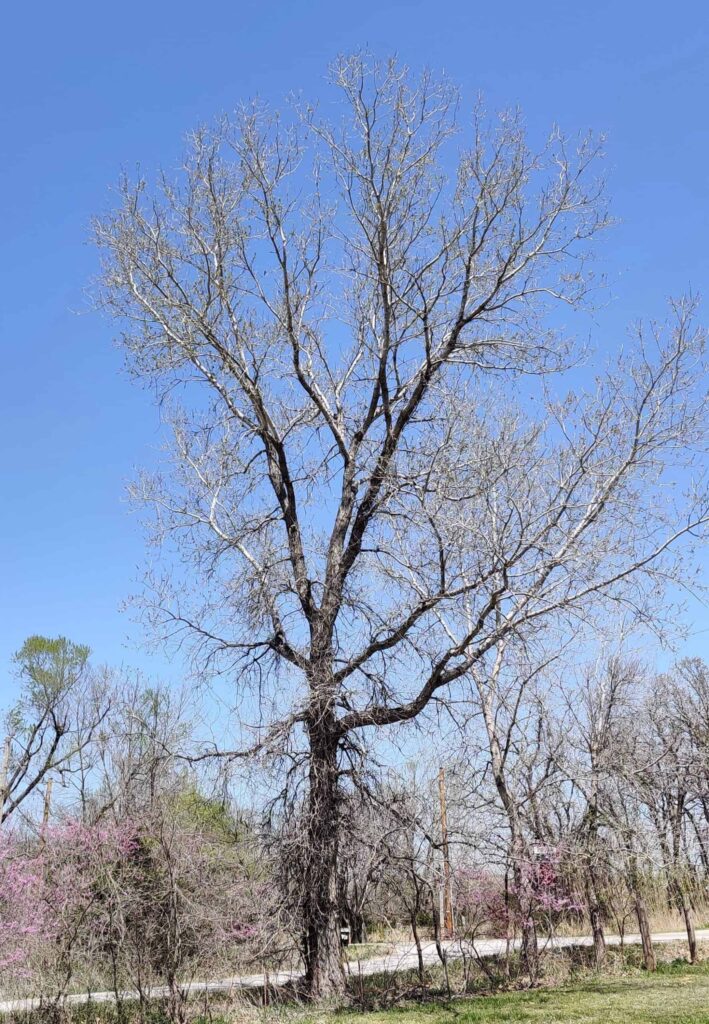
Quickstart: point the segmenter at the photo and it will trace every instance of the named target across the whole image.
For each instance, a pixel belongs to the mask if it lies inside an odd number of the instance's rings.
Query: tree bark
[[[537,929],[536,924],[531,915],[530,915],[523,920],[522,927],[522,959],[525,970],[529,977],[531,985],[536,985],[539,978],[540,968],[540,964]]]
[[[523,871],[523,864],[527,857],[517,803],[507,782],[505,764],[489,694],[479,687],[482,712],[488,736],[492,770],[496,788],[507,817],[510,833],[510,846],[514,887],[513,910],[520,923],[522,934],[522,959],[524,968],[534,985],[538,979],[540,965],[537,932],[531,907],[526,906],[528,902]],[[499,656],[495,666],[498,671],[502,663]]]
[[[650,925],[646,907],[642,895],[640,873],[639,875],[637,856],[629,839],[625,841],[628,857],[628,875],[629,887],[633,895],[635,908],[641,939],[644,966],[649,971],[656,971],[656,960],[652,940]]]
[[[594,953],[594,962],[596,969],[600,969],[605,959],[606,953],[606,947],[601,908],[592,869],[590,869],[586,881],[586,892],[590,923],[592,932]]]
[[[362,914],[359,910],[348,907],[347,912],[347,922],[350,929],[350,943],[360,944],[366,942],[366,923]]]
[[[337,863],[339,823],[337,750],[339,737],[336,730],[334,716],[325,711],[312,719],[309,727],[310,755],[308,816],[306,833],[307,847],[304,852],[306,864],[303,907],[305,974],[306,991],[309,998],[315,1000],[335,997],[345,993],[345,977],[342,962],[337,892]]]
[[[586,874],[586,896],[593,939],[594,955],[594,963],[597,970],[601,968],[606,956],[606,946],[603,925],[601,902],[599,898],[595,865],[599,849],[598,841],[599,823],[598,798],[598,780],[594,777],[594,786],[590,800],[587,814],[588,818],[588,864]],[[591,751],[592,763],[595,772],[597,761],[597,750],[595,744]]]
[[[601,916],[600,907],[595,902],[590,905],[589,913],[592,932],[594,951],[594,961],[596,969],[600,969],[605,959],[606,952],[606,948],[604,932]]]
[[[411,928],[417,954],[417,961],[419,980],[422,990],[425,986],[425,968],[423,956],[421,940],[418,932],[417,919],[417,908],[413,907],[410,917]]]
[[[438,956],[443,968],[448,1000],[450,1000],[451,994],[447,952],[443,948],[441,939],[442,927],[441,914],[438,907],[436,907],[436,899],[434,891],[432,889],[430,895],[431,896],[432,918],[434,929],[434,939]]]
[[[656,960],[652,942],[651,931],[646,907],[644,901],[636,890],[635,901],[635,908],[640,932],[643,954],[644,967],[649,971],[656,971]]]
[[[531,897],[528,891],[528,883],[524,875],[524,866],[529,856],[522,837],[518,830],[516,815],[510,815],[513,881],[515,890],[514,895],[513,908],[520,925],[522,939],[521,950],[523,967],[533,986],[538,981],[540,970],[540,963],[537,931]]]
[[[696,934],[694,924],[692,907],[690,901],[684,888],[680,882],[676,882],[677,900],[681,909],[684,918],[687,935],[690,962],[693,964],[697,962],[698,955]]]

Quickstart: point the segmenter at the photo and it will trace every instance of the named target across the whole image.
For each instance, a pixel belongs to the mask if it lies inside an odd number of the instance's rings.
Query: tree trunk
[[[589,904],[589,913],[593,939],[594,953],[594,961],[596,969],[600,969],[605,959],[606,951],[605,939],[600,908],[596,900]]]
[[[309,728],[310,752],[308,817],[306,832],[307,847],[304,851],[305,866],[303,902],[303,919],[306,993],[311,1000],[341,996],[345,990],[345,977],[342,963],[339,916],[337,898],[337,863],[339,824],[337,754],[338,738],[333,717],[325,712],[315,718]]]
[[[683,906],[683,911],[688,939],[690,961],[693,965],[697,960],[697,942],[693,919],[692,909],[686,897]]]
[[[531,985],[535,985],[538,980],[540,971],[540,963],[537,931],[531,897],[524,873],[524,867],[528,857],[522,837],[514,832],[516,821],[512,829],[512,846],[514,893],[513,907],[521,929],[522,941],[521,948],[523,969],[529,977]]]
[[[656,971],[656,960],[653,946],[649,921],[644,901],[640,895],[636,891],[635,902],[636,914],[640,931],[643,954],[644,967],[649,971]]]
[[[656,971],[656,960],[652,942],[651,930],[646,907],[642,895],[641,880],[638,868],[637,856],[629,838],[626,842],[626,848],[628,856],[628,875],[629,887],[634,897],[635,910],[640,932],[644,966],[649,971]]]
[[[422,990],[425,986],[425,968],[421,943],[417,925],[417,907],[414,907],[411,912],[410,920],[412,933],[417,953],[417,961],[419,980]]]
[[[698,950],[692,910],[691,904],[682,884],[678,880],[676,883],[677,900],[684,918],[687,935],[690,962],[693,964],[697,962]]]
[[[366,942],[366,924],[363,915],[359,910],[348,907],[347,912],[347,922],[350,929],[350,942],[358,944]]]
[[[530,914],[523,922],[522,927],[522,957],[524,968],[529,977],[531,985],[536,985],[539,978],[540,968],[540,963],[537,932],[536,925]]]
[[[606,956],[606,947],[602,916],[602,912],[592,868],[589,867],[586,882],[586,895],[593,940],[594,956],[594,963],[597,970],[601,968]]]
[[[483,704],[483,712],[489,736],[494,782],[507,816],[510,832],[510,844],[514,889],[513,910],[520,924],[522,932],[522,959],[524,969],[529,976],[531,984],[535,984],[539,976],[540,963],[536,925],[533,918],[533,908],[528,905],[529,901],[524,878],[523,868],[527,855],[516,803],[511,791],[508,787],[503,765],[503,761],[490,709]]]
[[[434,929],[434,939],[438,956],[443,968],[448,1000],[451,996],[451,991],[448,964],[448,958],[446,950],[443,948],[441,939],[442,923],[440,910],[436,906],[436,900],[434,891],[432,889],[430,895],[431,896],[432,918]]]
[[[598,894],[599,890],[595,866],[599,850],[598,840],[599,820],[597,787],[594,790],[588,806],[588,863],[586,873],[586,895],[593,940],[594,954],[594,963],[597,970],[601,968],[606,956],[606,946],[603,925],[601,902]],[[593,762],[595,766],[595,747],[593,753]]]
[[[338,902],[340,918],[345,921],[349,929],[349,941],[353,944],[360,944],[366,942],[367,932],[366,923],[362,911],[363,902],[356,886],[353,886],[353,893],[351,897],[348,891],[346,875],[341,871],[341,864],[338,868]]]
[[[508,784],[505,769],[505,761],[501,748],[494,714],[490,701],[490,694],[479,689],[483,717],[488,735],[492,769],[495,785],[507,817],[510,831],[510,843],[514,888],[513,910],[520,924],[522,932],[522,959],[524,969],[529,976],[532,985],[536,984],[539,976],[540,961],[536,925],[534,919],[534,908],[531,904],[524,877],[524,865],[528,858],[523,835],[517,798]],[[499,659],[496,665],[502,665]]]
[[[687,807],[685,812],[692,826],[694,834],[696,839],[702,865],[704,869],[705,873],[709,873],[709,852],[702,832],[691,810]]]

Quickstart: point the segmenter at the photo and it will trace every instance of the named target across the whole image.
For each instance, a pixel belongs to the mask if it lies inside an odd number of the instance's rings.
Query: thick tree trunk
[[[589,868],[586,881],[586,897],[593,940],[594,956],[594,962],[596,969],[600,969],[605,959],[606,953],[606,947],[602,915],[601,903],[599,899],[593,868]]]
[[[537,931],[531,895],[528,891],[528,883],[525,879],[524,868],[528,856],[522,837],[515,832],[516,820],[512,818],[512,847],[515,915],[520,923],[522,941],[521,948],[523,968],[533,986],[538,982],[540,970],[540,962]]]
[[[586,897],[593,940],[594,954],[594,963],[597,970],[602,967],[606,954],[606,949],[601,902],[598,895],[599,891],[595,866],[599,850],[598,839],[599,824],[598,801],[597,792],[595,788],[589,802],[588,815],[588,865],[586,875]]]
[[[589,904],[589,913],[593,939],[594,953],[594,961],[596,969],[600,969],[605,959],[606,951],[606,946],[601,914],[600,908],[596,900]]]
[[[304,951],[306,971],[305,980],[308,997],[315,1000],[341,996],[345,990],[345,978],[342,962],[337,890],[337,862],[339,823],[337,755],[338,737],[331,717],[323,713],[310,727],[310,759],[308,816],[306,834],[307,847],[304,852],[306,868],[303,907]]]

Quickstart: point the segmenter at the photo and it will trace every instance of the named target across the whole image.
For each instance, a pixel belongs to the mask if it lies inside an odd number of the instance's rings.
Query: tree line
[[[592,936],[595,968],[603,968],[607,934],[640,933],[645,968],[656,969],[651,929],[685,926],[689,961],[699,957],[694,923],[709,907],[709,667],[699,659],[678,661],[667,673],[654,673],[635,656],[617,654],[597,658],[565,683],[542,672],[503,671],[491,682],[494,713],[467,715],[448,748],[445,765],[447,832],[442,831],[438,768],[433,757],[340,782],[337,804],[339,843],[335,896],[337,920],[355,944],[376,936],[408,935],[418,953],[419,985],[429,984],[422,946],[433,938],[447,982],[467,990],[476,971],[489,979],[539,981],[551,939],[558,935]],[[148,1019],[153,989],[164,985],[169,1019],[187,1020],[189,981],[245,973],[303,972],[308,954],[304,907],[308,899],[307,794],[247,802],[239,779],[204,770],[205,741],[194,726],[196,706],[190,697],[91,665],[88,649],[65,640],[32,637],[16,656],[22,696],[7,715],[0,862],[0,987],[5,995],[32,994],[60,1019],[69,991],[112,989],[121,1010],[126,989],[138,992],[140,1019]],[[480,939],[503,938],[506,952],[492,961],[482,954]],[[451,983],[448,969],[454,955],[463,962],[463,974]]]

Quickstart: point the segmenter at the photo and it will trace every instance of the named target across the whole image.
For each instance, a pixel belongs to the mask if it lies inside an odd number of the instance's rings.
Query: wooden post
[[[0,825],[4,817],[4,812],[5,802],[7,798],[7,791],[9,767],[11,752],[11,739],[9,736],[5,739],[2,766],[0,769]]]
[[[51,804],[51,799],[53,783],[53,779],[50,777],[47,781],[44,798],[44,802],[41,837],[44,844],[45,839],[45,835],[49,819]]]
[[[453,935],[452,891],[451,876],[450,855],[448,839],[445,776],[445,769],[440,766],[438,779],[439,785],[440,811],[444,877],[443,902],[443,931],[447,938]]]

